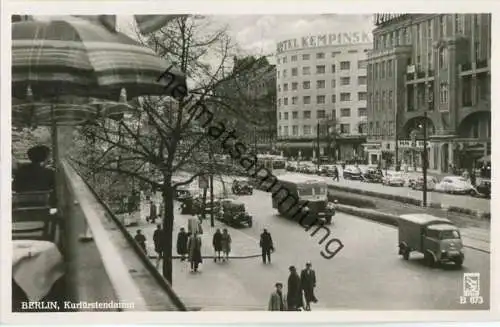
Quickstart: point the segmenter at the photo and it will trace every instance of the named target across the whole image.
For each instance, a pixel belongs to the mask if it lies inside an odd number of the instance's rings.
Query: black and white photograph
[[[7,315],[89,312],[182,312],[186,315],[218,311],[219,322],[232,312],[263,314],[270,311],[285,311],[297,318],[356,311],[380,312],[379,320],[397,311],[448,312],[449,317],[495,313],[491,238],[492,158],[491,71],[492,46],[492,13],[472,7],[470,12],[447,10],[426,12],[382,7],[336,13],[334,8],[280,13],[275,3],[269,12],[245,10],[212,14],[208,9],[142,11],[79,13],[72,10],[50,14],[10,9],[2,28],[9,25],[8,42],[2,41],[2,57],[9,56],[10,73],[1,79],[10,86],[10,104],[2,103],[2,229],[2,249],[11,256],[12,270],[6,280],[10,302],[3,301]]]

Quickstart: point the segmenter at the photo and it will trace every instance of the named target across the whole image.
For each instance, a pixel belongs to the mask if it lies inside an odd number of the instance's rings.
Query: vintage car
[[[443,178],[440,182],[436,184],[435,189],[436,191],[454,194],[467,194],[476,195],[477,193],[474,187],[470,182],[470,181],[463,177],[459,176],[448,176]]]
[[[183,202],[190,198],[193,198],[193,194],[191,190],[185,189],[177,189],[176,192],[175,199],[180,202]]]
[[[320,170],[319,175],[321,176],[332,177],[334,176],[335,168],[337,166],[333,165],[324,165],[320,167]],[[338,169],[337,172],[338,174]]]
[[[344,169],[343,170],[343,178],[346,179],[357,180],[361,180],[362,178],[362,174],[361,170],[357,167],[353,166],[349,166]]]
[[[422,190],[424,185],[423,176],[421,176],[414,179],[413,182],[410,187],[414,190]],[[425,188],[429,191],[434,190],[436,185],[438,182],[436,178],[431,176],[428,176],[427,179],[427,188]]]
[[[487,198],[490,198],[491,196],[491,181],[489,180],[484,180],[480,182],[480,183],[476,188],[478,195],[483,196]]]
[[[426,214],[407,214],[399,216],[398,227],[399,242],[398,240],[399,253],[405,260],[409,260],[410,253],[415,251],[423,254],[427,265],[432,267],[437,264],[453,262],[456,266],[461,267],[464,261],[463,245],[459,229],[449,220],[444,218],[440,218]]]
[[[253,186],[247,181],[234,180],[232,186],[232,193],[236,195],[252,195],[253,193]]]
[[[216,219],[228,225],[236,227],[240,227],[245,226],[252,227],[253,219],[247,212],[244,203],[233,199],[221,199],[217,214],[215,215]]]
[[[405,182],[405,180],[401,172],[387,172],[385,176],[382,179],[382,183],[383,185],[394,186],[404,186]]]
[[[375,183],[381,183],[383,178],[383,176],[380,171],[375,168],[368,168],[362,171],[362,179],[364,182]]]
[[[203,198],[199,196],[197,197],[186,198],[181,204],[180,208],[181,214],[193,215],[197,215],[202,216],[203,208],[205,208],[205,216],[210,215],[211,207],[210,198],[206,198],[205,207],[203,204]],[[215,198],[214,201],[214,211],[217,212],[219,203]]]

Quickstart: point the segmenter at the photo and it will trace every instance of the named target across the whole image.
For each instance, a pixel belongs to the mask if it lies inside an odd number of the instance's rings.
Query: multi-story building
[[[466,168],[480,157],[486,157],[490,154],[491,131],[490,80],[491,54],[491,14],[378,14],[374,17],[376,26],[373,32],[374,46],[368,57],[368,141],[365,147],[369,155],[369,162],[374,164],[386,160],[390,163],[405,163],[409,165],[421,165],[423,127],[426,123],[429,138],[428,147],[429,169],[447,173],[452,166]]]
[[[279,145],[284,155],[305,158],[316,157],[318,148],[320,156],[327,156],[332,159],[345,160],[363,157],[363,144],[366,139],[367,93],[366,56],[372,46],[370,33],[354,32],[303,37],[299,39],[286,40],[277,44],[277,123]]]

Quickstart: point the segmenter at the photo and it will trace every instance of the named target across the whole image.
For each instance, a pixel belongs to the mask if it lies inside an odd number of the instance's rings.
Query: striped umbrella
[[[31,87],[35,99],[39,100],[48,97],[66,95],[73,95],[117,101],[124,88],[130,98],[146,95],[171,95],[177,97],[186,95],[187,89],[185,75],[171,66],[167,61],[159,57],[155,53],[124,34],[110,30],[102,25],[83,19],[69,16],[63,19],[48,21],[24,21],[12,23],[12,90],[14,98],[25,99],[28,87]],[[168,70],[169,74],[163,74]]]

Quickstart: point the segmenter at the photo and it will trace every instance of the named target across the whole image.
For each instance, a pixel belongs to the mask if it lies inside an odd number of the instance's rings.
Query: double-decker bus
[[[302,209],[308,211],[308,220],[316,220],[323,221],[329,224],[332,222],[332,218],[335,214],[335,209],[334,204],[328,201],[328,193],[327,184],[324,180],[312,177],[294,173],[288,173],[288,174],[277,176],[279,185],[281,190],[273,193],[272,200],[273,208],[278,210],[280,214],[288,218],[292,218],[297,215],[297,211],[300,206],[306,203],[308,204]],[[291,208],[294,205],[297,209]]]

